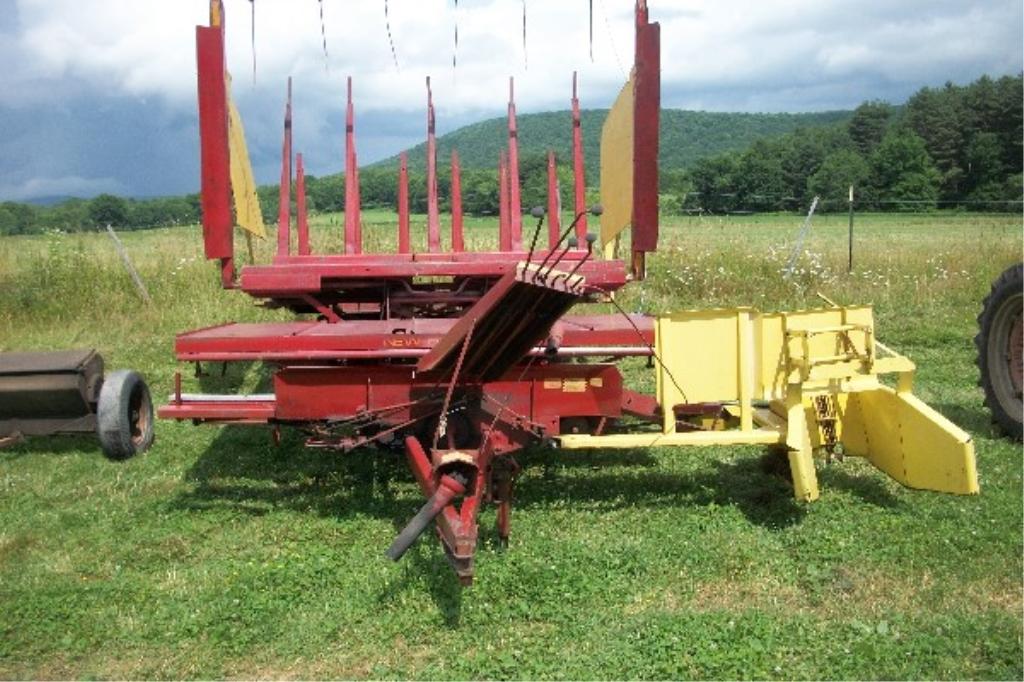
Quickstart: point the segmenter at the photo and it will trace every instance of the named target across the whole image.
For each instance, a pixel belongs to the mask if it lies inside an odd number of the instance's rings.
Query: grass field
[[[973,498],[906,490],[859,460],[819,467],[823,497],[811,506],[794,503],[784,483],[761,473],[756,448],[581,453],[531,450],[518,458],[527,467],[518,484],[510,548],[502,550],[493,535],[494,511],[483,512],[476,585],[461,591],[435,542],[421,542],[397,565],[382,555],[396,531],[423,501],[400,457],[367,451],[343,455],[303,449],[296,434],[275,449],[266,431],[159,422],[154,449],[126,463],[107,462],[89,439],[38,439],[0,452],[0,677],[523,678],[1022,678],[1022,448],[995,435],[982,408],[973,359],[974,319],[992,278],[1022,255],[1020,216],[944,215],[858,215],[854,272],[846,274],[846,216],[816,217],[793,279],[781,278],[801,217],[679,218],[663,226],[662,249],[652,259],[650,281],[627,288],[623,305],[648,312],[747,303],[768,310],[817,305],[819,291],[840,302],[875,304],[880,338],[918,362],[917,393],[975,437],[982,494]],[[174,332],[229,320],[284,319],[284,314],[255,307],[244,295],[219,290],[214,267],[203,261],[197,227],[122,234],[156,304],[141,306],[105,234],[0,239],[0,350],[96,346],[112,367],[142,370],[159,398],[171,389]],[[262,374],[254,367],[205,380],[213,389],[254,388]],[[338,246],[339,216],[325,216],[314,222],[318,246]],[[370,212],[368,242],[389,242],[388,214]],[[468,232],[477,247],[495,240],[492,221],[473,221]]]

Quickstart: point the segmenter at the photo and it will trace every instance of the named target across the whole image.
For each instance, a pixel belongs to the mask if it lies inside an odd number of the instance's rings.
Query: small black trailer
[[[0,352],[0,446],[13,444],[26,437],[60,434],[96,433],[105,456],[111,459],[125,459],[148,449],[153,440],[153,410],[149,391],[143,378],[133,370],[121,370],[104,375],[104,359],[93,349],[39,352]]]

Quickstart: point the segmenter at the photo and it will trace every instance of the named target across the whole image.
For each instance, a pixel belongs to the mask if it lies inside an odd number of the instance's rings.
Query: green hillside
[[[734,150],[743,150],[756,140],[785,134],[801,127],[821,126],[848,120],[853,112],[839,111],[794,114],[726,113],[664,109],[661,118],[661,163],[664,168],[687,169],[698,159]],[[491,168],[497,165],[499,152],[505,145],[506,118],[500,117],[468,125],[438,138],[439,159],[447,159],[453,147],[457,149],[463,166],[469,168]],[[544,153],[549,149],[554,149],[561,159],[568,159],[571,152],[571,113],[567,110],[521,115],[517,118],[521,154]],[[609,110],[596,109],[582,111],[585,157],[589,176],[596,177],[600,131]],[[408,150],[410,167],[416,170],[425,170],[425,142]],[[374,163],[374,167],[393,167],[398,163],[397,156]]]

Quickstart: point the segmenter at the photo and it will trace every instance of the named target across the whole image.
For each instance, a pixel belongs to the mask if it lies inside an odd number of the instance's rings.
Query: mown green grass
[[[517,488],[511,547],[502,550],[493,535],[494,512],[484,511],[476,585],[461,591],[435,542],[421,542],[397,565],[384,558],[383,549],[422,501],[400,456],[366,450],[346,455],[303,449],[296,433],[274,448],[266,431],[160,422],[153,451],[125,463],[108,463],[89,439],[39,439],[0,452],[0,678],[98,677],[739,678],[1022,678],[1022,460],[1020,446],[998,437],[982,408],[973,361],[974,318],[991,279],[1022,254],[1020,216],[858,215],[854,273],[846,275],[846,216],[816,217],[793,279],[780,277],[800,217],[680,218],[665,226],[648,282],[629,286],[621,299],[628,309],[650,311],[749,303],[767,310],[816,305],[818,290],[841,303],[875,303],[880,337],[919,363],[917,393],[975,436],[982,493],[974,498],[905,490],[858,459],[819,467],[823,497],[811,506],[794,503],[784,483],[761,472],[758,449],[654,450],[582,453],[533,449],[518,458],[527,466]],[[257,308],[242,294],[218,290],[214,267],[202,261],[197,227],[122,235],[156,302],[152,309],[141,305],[104,234],[0,239],[0,348],[96,346],[112,367],[137,367],[160,397],[171,390],[174,332],[233,319],[286,319],[284,313]],[[266,374],[258,367],[234,367],[227,375],[188,380],[188,389],[254,388]],[[384,246],[392,240],[388,214],[368,212],[367,241]],[[315,222],[317,247],[338,246],[339,216],[325,216]],[[492,221],[473,221],[468,230],[475,249],[495,241]],[[641,383],[642,367],[627,367],[629,379]]]

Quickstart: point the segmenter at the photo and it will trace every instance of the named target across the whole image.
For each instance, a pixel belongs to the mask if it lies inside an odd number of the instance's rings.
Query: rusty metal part
[[[52,352],[22,352],[0,353],[0,436],[10,436],[16,433],[28,436],[73,432],[90,432],[96,429],[95,412],[103,379],[104,364],[101,356],[93,350],[71,350]]]
[[[433,494],[397,536],[385,554],[394,561],[398,561],[441,511],[455,499],[465,494],[468,481],[459,472],[442,476]]]

